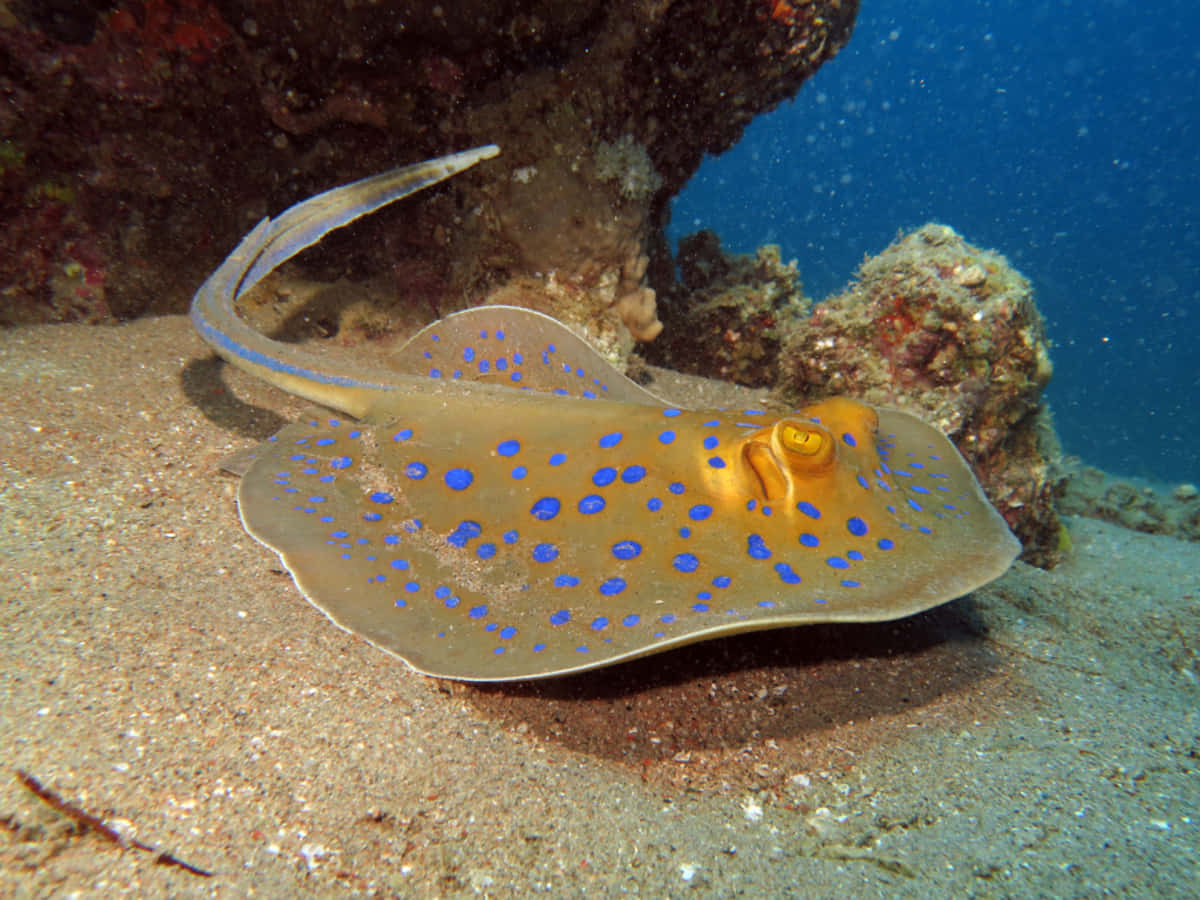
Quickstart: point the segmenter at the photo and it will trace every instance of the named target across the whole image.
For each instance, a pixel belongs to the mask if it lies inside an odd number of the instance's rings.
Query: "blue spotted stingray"
[[[193,324],[223,357],[270,382],[330,408],[284,429],[258,449],[239,486],[238,507],[247,532],[279,554],[305,596],[334,622],[430,675],[476,681],[529,679],[592,669],[721,635],[815,622],[861,622],[900,618],[962,595],[1004,573],[1020,546],[986,498],[965,462],[942,433],[911,415],[842,399],[827,400],[772,421],[762,410],[689,410],[666,404],[625,377],[561,323],[533,311],[501,306],[474,308],[430,324],[402,348],[387,371],[320,362],[301,349],[268,340],[237,317],[233,302],[274,268],[333,229],[499,153],[490,145],[388,172],[319,195],[259,224],[201,287],[192,305]]]

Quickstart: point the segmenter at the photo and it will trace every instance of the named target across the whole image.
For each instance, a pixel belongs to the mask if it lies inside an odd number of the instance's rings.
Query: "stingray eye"
[[[826,440],[825,434],[815,429],[799,427],[791,423],[782,423],[780,429],[780,441],[785,450],[805,456],[814,456],[822,450]]]

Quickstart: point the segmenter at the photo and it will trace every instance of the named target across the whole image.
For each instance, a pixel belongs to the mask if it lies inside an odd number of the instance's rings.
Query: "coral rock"
[[[1060,525],[1053,507],[1062,485],[1049,462],[1059,452],[1040,395],[1052,372],[1042,319],[1035,306],[1029,284],[1002,256],[971,246],[948,226],[930,224],[904,237],[861,266],[857,283],[817,306],[809,320],[789,337],[780,360],[779,395],[794,405],[837,393],[913,412],[942,429],[972,463],[990,497],[1025,544],[1025,560],[1046,565],[1054,562]]]
[[[682,281],[666,292],[660,313],[666,326],[662,337],[641,351],[649,362],[694,374],[727,379],[752,387],[773,385],[777,372],[776,362],[784,336],[806,316],[810,302],[804,297],[795,262],[782,264],[778,246],[762,246],[754,257],[723,254],[717,234],[707,230],[686,237],[681,243],[678,261]]]

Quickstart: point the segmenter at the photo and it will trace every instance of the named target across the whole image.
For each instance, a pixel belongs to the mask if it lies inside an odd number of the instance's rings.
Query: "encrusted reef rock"
[[[1052,372],[1043,324],[1027,281],[1000,255],[971,246],[946,225],[929,224],[903,237],[861,266],[857,280],[846,291],[816,306],[808,322],[789,337],[780,356],[777,393],[792,404],[837,394],[910,411],[943,429],[973,466],[990,497],[1025,545],[1025,560],[1043,565],[1052,564],[1059,549],[1061,526],[1053,505],[1062,483],[1049,462],[1060,453],[1040,395]]]
[[[1052,566],[1061,552],[1065,534],[1054,508],[1064,476],[1053,464],[1061,454],[1041,393],[1051,375],[1046,336],[1027,281],[1000,255],[971,246],[948,226],[931,224],[905,236],[861,266],[857,280],[842,293],[813,306],[804,298],[795,264],[781,265],[777,248],[764,246],[754,258],[725,255],[715,234],[703,231],[682,240],[677,261],[680,281],[662,293],[661,315],[666,325],[662,337],[640,350],[649,361],[698,374],[727,378],[751,386],[771,386],[778,406],[797,407],[834,395],[851,396],[872,404],[908,410],[943,429],[970,461],[990,497],[1025,544],[1025,561]]]
[[[663,336],[642,348],[642,355],[651,363],[695,374],[726,379],[754,387],[773,385],[776,381],[778,357],[784,339],[806,318],[810,305],[803,292],[795,261],[783,265],[777,245],[761,246],[754,257],[723,254],[718,235],[707,229],[682,239],[678,256],[679,282],[660,296],[659,314],[665,325]]]
[[[1083,465],[1076,459],[1068,459],[1064,467],[1067,473],[1066,489],[1060,508],[1063,513],[1102,519],[1132,530],[1172,536],[1191,541],[1200,541],[1200,489],[1192,483],[1179,484],[1168,490],[1157,487],[1116,478],[1096,468]]]
[[[618,356],[659,330],[653,293],[645,283],[648,249],[659,244],[666,202],[691,176],[703,156],[730,148],[752,117],[787,98],[850,38],[858,0],[709,2],[705,0],[638,0],[617,4],[583,0],[336,3],[313,0],[157,0],[57,3],[15,0],[0,6],[0,211],[7,224],[0,242],[0,286],[5,292],[4,321],[123,317],[184,310],[193,290],[255,220],[321,190],[389,167],[488,142],[501,144],[503,156],[323,243],[304,263],[309,275],[322,279],[387,275],[396,283],[397,304],[428,302],[438,314],[488,299],[538,298],[538,305],[577,323]]]

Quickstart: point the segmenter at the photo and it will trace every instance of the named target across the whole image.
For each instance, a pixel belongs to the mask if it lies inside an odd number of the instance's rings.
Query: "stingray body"
[[[233,301],[277,265],[335,228],[499,152],[485,147],[389,172],[318,196],[260,224],[201,288],[191,310],[197,328],[224,357],[274,383],[353,417],[323,412],[285,429],[257,450],[239,488],[239,510],[248,533],[278,552],[306,597],[337,623],[429,674],[478,682],[535,678],[595,668],[723,634],[816,622],[885,620],[905,616],[960,596],[1004,573],[1020,546],[984,496],[966,463],[942,433],[908,414],[835,398],[772,421],[761,410],[687,410],[667,405],[626,378],[561,323],[535,312],[500,305],[468,310],[429,325],[404,347],[388,372],[319,365],[296,348],[271,342],[236,318]]]

